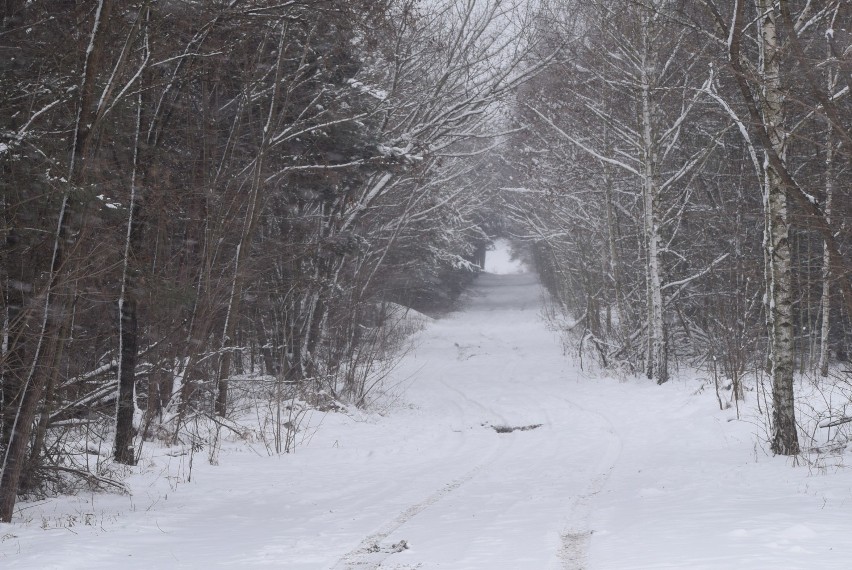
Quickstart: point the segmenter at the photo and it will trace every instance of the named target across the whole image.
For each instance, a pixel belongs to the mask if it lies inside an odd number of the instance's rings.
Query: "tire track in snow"
[[[423,500],[408,507],[373,533],[365,537],[356,548],[345,554],[332,566],[330,570],[358,570],[365,569],[374,570],[384,567],[383,563],[393,554],[403,551],[407,548],[403,541],[392,544],[383,544],[387,538],[408,522],[458,489],[494,464],[504,453],[510,441],[502,440],[493,448],[481,462],[461,476],[439,488]],[[442,378],[438,378],[439,383],[454,394],[461,397],[462,401],[486,413],[499,416]],[[448,398],[444,404],[453,408],[462,422],[469,421],[465,413],[465,408],[454,398]],[[443,369],[442,374],[447,372]]]
[[[425,499],[408,507],[374,533],[364,538],[358,546],[343,556],[332,566],[330,570],[356,570],[367,569],[374,570],[380,568],[385,560],[390,556],[405,549],[404,541],[391,545],[382,545],[383,541],[401,527],[419,514],[446,497],[474,478],[489,467],[501,456],[500,451],[503,446],[499,444],[489,455],[487,459],[470,470],[460,477],[445,485],[434,492]]]
[[[591,478],[586,486],[569,503],[566,519],[560,532],[560,542],[556,555],[555,564],[551,564],[552,570],[587,570],[589,549],[594,531],[588,527],[591,513],[591,500],[602,491],[621,454],[622,441],[609,418],[603,414],[580,405],[565,397],[559,397],[567,409],[571,408],[595,419],[608,434],[604,450],[595,466],[590,470]],[[456,395],[470,408],[479,410],[492,421],[496,420],[508,424],[506,417],[482,402],[477,397],[472,397],[461,388],[441,377],[440,384]],[[541,411],[544,415],[546,425],[554,425],[550,410],[545,407]],[[543,401],[554,396],[551,392],[538,394]],[[518,366],[513,361],[510,365],[510,377]],[[501,451],[505,455],[509,451],[505,446]],[[384,568],[380,562],[374,568]],[[496,462],[499,457],[490,462]],[[382,559],[387,558],[387,553]]]
[[[594,530],[589,528],[589,521],[591,513],[591,501],[605,486],[621,455],[622,449],[622,438],[617,434],[611,421],[603,414],[583,407],[570,400],[562,398],[567,404],[585,413],[598,418],[605,424],[609,437],[606,449],[593,471],[599,474],[593,478],[588,486],[570,503],[568,518],[560,535],[561,544],[557,555],[563,570],[588,570],[588,555]]]
[[[552,497],[552,513],[543,524],[536,518],[537,537],[542,538],[537,567],[553,570],[587,569],[592,532],[589,526],[592,498],[603,489],[621,453],[621,440],[607,417],[559,396],[560,390],[550,381],[542,383],[525,381],[526,376],[552,375],[553,371],[545,365],[517,374],[521,367],[527,367],[529,356],[515,351],[517,343],[505,326],[508,317],[499,309],[508,303],[500,297],[501,306],[487,309],[496,316],[485,321],[477,312],[478,337],[474,339],[464,328],[445,327],[441,341],[455,358],[442,362],[430,376],[447,407],[441,417],[459,421],[463,430],[476,424],[501,422],[508,424],[506,415],[514,418],[518,411],[525,420],[535,416],[535,405],[549,427],[574,429],[591,423],[597,447],[569,445],[554,433],[535,454],[530,454],[528,446],[518,437],[500,436],[499,443],[480,457],[479,462],[451,482],[435,489],[423,499],[393,515],[388,512],[386,521],[330,566],[331,570],[352,570],[390,568],[426,568],[417,563],[434,562],[434,556],[420,540],[431,536],[420,527],[432,525],[447,508],[460,501],[488,493],[492,475],[511,465],[516,476],[526,467],[531,477],[520,477],[519,483],[541,481],[545,492],[559,488],[563,492]],[[532,521],[521,497],[510,493],[489,507],[503,518],[496,524],[486,523],[469,536],[491,542],[508,557],[514,556],[511,550],[504,550],[506,537],[499,533],[500,525],[522,513],[520,520]],[[570,464],[569,453],[582,452],[583,466],[577,473],[554,485],[546,478],[537,477],[535,466],[545,468],[561,458]],[[502,398],[492,401],[471,390],[485,385],[479,380],[484,371],[507,383],[505,392],[485,392],[491,396],[519,396],[524,405],[518,410]],[[398,557],[392,555],[405,549],[402,539],[414,539],[418,551]],[[450,547],[450,551],[469,562],[479,554]],[[582,423],[564,422],[565,414],[576,416]],[[470,361],[473,356],[484,361],[474,370]],[[513,342],[507,342],[502,334],[482,334],[493,327]],[[492,553],[483,559],[499,562]],[[597,459],[592,466],[585,462],[593,457]],[[518,385],[523,386],[522,393],[516,394]],[[443,560],[453,560],[444,553]],[[498,484],[494,489],[506,489]]]
[[[444,387],[461,397],[463,402],[477,408],[483,412],[483,414],[490,417],[485,418],[485,421],[493,423],[492,417],[503,424],[507,423],[506,417],[492,409],[487,407],[478,401],[472,398],[460,389],[452,385],[442,378],[438,380]]]

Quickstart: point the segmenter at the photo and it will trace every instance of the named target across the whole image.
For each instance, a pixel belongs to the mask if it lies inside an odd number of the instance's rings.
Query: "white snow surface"
[[[738,421],[733,410],[719,411],[712,389],[695,377],[657,386],[646,380],[619,380],[581,371],[540,318],[540,288],[534,274],[484,274],[467,296],[465,310],[429,324],[395,373],[395,398],[386,394],[381,412],[315,415],[302,433],[304,441],[294,454],[270,457],[257,441],[230,441],[220,453],[220,466],[208,465],[204,451],[195,454],[191,482],[187,482],[189,456],[180,448],[148,447],[146,458],[128,478],[133,495],[91,494],[22,505],[13,525],[0,525],[0,568],[30,569],[276,568],[292,570],[355,569],[551,570],[556,569],[843,569],[852,565],[852,494],[848,469],[790,465],[789,459],[768,456],[756,438],[758,420]],[[494,427],[526,427],[541,427],[498,434]]]
[[[484,268],[485,272],[501,275],[523,273],[529,271],[523,262],[512,257],[511,246],[509,242],[503,239],[499,239],[494,242],[493,248],[486,252]]]

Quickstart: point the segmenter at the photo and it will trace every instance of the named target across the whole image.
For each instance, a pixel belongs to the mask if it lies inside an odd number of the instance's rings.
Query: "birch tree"
[[[796,428],[793,387],[794,361],[791,267],[787,199],[778,172],[765,158],[764,199],[766,213],[765,236],[767,275],[767,294],[770,340],[770,355],[773,386],[773,430],[772,449],[777,453],[792,455],[799,452]],[[761,101],[762,119],[774,152],[783,159],[785,142],[782,110],[784,95],[781,88],[779,52],[781,48],[777,31],[774,2],[767,0],[756,0],[760,36],[762,94]]]
[[[792,112],[788,87],[783,84],[784,66],[792,63],[785,55],[796,50],[796,33],[808,27],[814,27],[831,11],[829,6],[813,12],[810,4],[805,6],[794,24],[787,2],[776,3],[756,0],[753,6],[756,16],[753,27],[747,23],[746,3],[738,3],[733,6],[731,22],[725,22],[715,8],[704,2],[714,17],[718,29],[726,33],[727,58],[747,112],[754,137],[763,146],[762,182],[764,201],[764,216],[765,279],[770,363],[773,386],[772,447],[775,453],[790,455],[798,453],[793,385],[795,356],[792,269],[789,210],[791,202],[809,214],[809,220],[825,239],[826,247],[838,267],[842,264],[839,250],[824,211],[793,177],[789,168],[791,140],[794,130],[786,117]],[[745,50],[746,30],[752,30],[757,47],[757,64],[750,63]],[[743,126],[747,121],[737,121],[747,143],[751,137]],[[822,97],[824,111],[829,112],[832,106],[829,98]],[[814,114],[812,109],[804,113],[804,121]],[[779,34],[780,27],[785,27],[784,40]],[[849,297],[844,285],[844,298],[848,304]]]
[[[640,199],[642,246],[645,263],[644,369],[647,375],[661,383],[668,380],[669,336],[666,307],[671,301],[663,292],[688,282],[676,279],[666,284],[666,275],[675,267],[667,268],[666,258],[676,253],[671,247],[678,232],[680,218],[689,200],[691,190],[688,184],[712,149],[710,142],[684,153],[683,139],[696,133],[689,133],[689,118],[700,101],[696,93],[704,79],[694,65],[700,58],[687,59],[688,49],[702,49],[690,41],[688,30],[673,30],[662,15],[668,5],[662,1],[646,8],[625,6],[618,9],[591,2],[586,17],[588,52],[581,46],[576,56],[582,63],[566,61],[566,73],[574,79],[568,87],[568,100],[588,114],[589,130],[579,131],[577,122],[568,127],[557,111],[527,104],[535,120],[572,145],[575,151],[597,162],[606,179],[610,179],[609,170],[616,169],[635,181],[635,190]],[[603,90],[618,103],[599,101],[596,90]]]

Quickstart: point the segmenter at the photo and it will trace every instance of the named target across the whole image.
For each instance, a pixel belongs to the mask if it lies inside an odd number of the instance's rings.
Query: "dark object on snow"
[[[516,431],[528,431],[539,428],[543,424],[532,424],[524,426],[490,426],[498,433],[510,433]]]

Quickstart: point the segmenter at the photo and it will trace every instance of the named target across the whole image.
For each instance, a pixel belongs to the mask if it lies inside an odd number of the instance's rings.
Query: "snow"
[[[357,89],[371,96],[380,101],[384,101],[388,98],[388,93],[386,90],[370,86],[351,78],[347,80],[347,81],[352,89]]]
[[[519,260],[513,258],[510,243],[504,239],[499,239],[494,242],[493,249],[486,252],[484,271],[494,274],[500,275],[524,273],[530,270]]]
[[[95,197],[103,202],[104,202],[104,206],[110,209],[119,209],[122,207],[120,203],[113,201],[109,198],[104,195],[105,194],[100,194]]]
[[[734,409],[720,411],[709,383],[690,374],[660,387],[645,379],[618,379],[579,369],[540,317],[540,287],[534,275],[520,272],[501,244],[466,297],[464,311],[431,322],[415,337],[417,348],[404,358],[372,412],[316,413],[303,422],[296,453],[271,457],[256,435],[228,439],[216,467],[207,464],[207,450],[146,445],[145,458],[126,479],[133,495],[90,494],[22,504],[13,524],[0,526],[0,566],[18,569],[167,568],[285,568],[289,570],[388,568],[513,570],[596,569],[846,569],[852,556],[851,479],[843,464],[791,463],[789,459],[768,456],[756,437],[765,427],[748,406],[738,421]],[[530,427],[500,434],[496,427]]]

